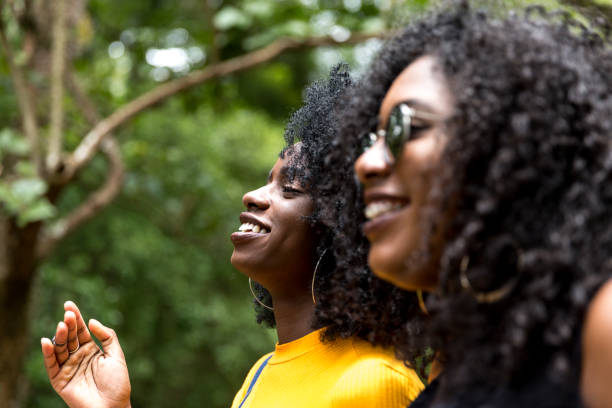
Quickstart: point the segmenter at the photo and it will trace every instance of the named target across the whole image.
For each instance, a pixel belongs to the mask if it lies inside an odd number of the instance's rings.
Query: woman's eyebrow
[[[434,116],[436,111],[433,106],[419,99],[412,98],[412,99],[403,100],[393,105],[387,117],[378,120],[378,129],[384,128],[387,124],[389,117],[390,113],[398,106],[404,104],[417,111],[417,112],[430,113]]]
[[[434,113],[435,111],[434,107],[431,105],[421,100],[417,99],[409,99],[404,101],[397,104],[396,106],[400,104],[405,104],[412,108],[416,110],[429,112]]]
[[[288,166],[284,166],[279,169],[278,174],[278,179],[282,182],[287,180],[288,178],[287,174],[288,174],[290,167]],[[275,171],[271,170],[268,174],[267,181],[267,183],[271,183],[273,181],[274,177],[274,172]]]

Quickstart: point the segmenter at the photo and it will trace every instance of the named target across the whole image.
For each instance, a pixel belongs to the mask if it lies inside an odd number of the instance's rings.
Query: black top
[[[441,400],[437,395],[439,389],[444,379],[444,373],[430,384],[409,407],[412,408],[515,408],[519,407],[538,408],[575,408],[584,406],[581,400],[579,385],[582,363],[582,324],[574,332],[575,341],[571,358],[571,379],[563,383],[552,379],[544,372],[535,372],[529,376],[531,380],[514,387],[507,384],[496,385],[474,382],[457,395],[453,395],[452,399]]]
[[[410,408],[513,408],[521,407],[554,408],[572,408],[581,407],[582,405],[577,387],[573,387],[548,380],[543,376],[537,378],[532,382],[518,389],[512,389],[508,387],[497,387],[493,389],[486,387],[470,387],[452,398],[452,400],[437,400],[436,395],[438,389],[443,378],[437,379],[428,386],[410,406]]]

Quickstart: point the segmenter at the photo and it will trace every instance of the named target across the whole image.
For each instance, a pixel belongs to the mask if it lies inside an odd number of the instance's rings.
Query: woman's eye
[[[420,132],[422,132],[431,128],[432,126],[429,124],[418,124],[412,123],[410,127],[410,139],[413,139],[418,138]]]
[[[282,193],[296,194],[300,194],[301,192],[301,191],[291,186],[283,186],[282,191],[284,192]]]

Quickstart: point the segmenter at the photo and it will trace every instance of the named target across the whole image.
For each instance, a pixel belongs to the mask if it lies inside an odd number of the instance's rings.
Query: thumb
[[[116,334],[114,330],[103,325],[98,321],[94,319],[90,319],[88,324],[89,328],[94,335],[100,342],[102,346],[104,353],[112,357],[122,359],[120,360],[125,360],[125,358]]]

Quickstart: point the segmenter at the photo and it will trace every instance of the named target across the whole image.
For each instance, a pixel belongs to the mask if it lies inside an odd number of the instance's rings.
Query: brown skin
[[[269,174],[267,184],[256,190],[246,193],[242,199],[247,211],[241,215],[241,221],[251,222],[255,220],[268,227],[269,232],[265,234],[242,233],[238,232],[233,233],[234,251],[230,260],[234,267],[261,284],[269,291],[272,297],[278,338],[281,344],[300,338],[312,331],[311,325],[314,312],[314,306],[311,294],[311,282],[313,270],[313,258],[316,237],[313,229],[308,223],[306,219],[312,212],[313,205],[310,197],[297,180],[289,182],[284,175],[283,168],[287,165],[289,158],[286,154],[284,158],[279,158]]]
[[[423,241],[424,236],[430,235],[431,226],[423,222],[428,205],[432,182],[447,138],[442,120],[438,121],[414,119],[414,125],[424,128],[413,134],[411,140],[405,143],[399,157],[395,160],[381,138],[369,149],[360,156],[355,165],[355,170],[364,188],[364,198],[366,205],[382,201],[400,202],[403,206],[369,221],[363,228],[371,244],[368,261],[376,275],[404,289],[430,291],[436,289],[439,259],[442,247],[442,228],[437,228],[431,238]],[[392,84],[382,102],[379,114],[380,127],[384,129],[391,111],[398,104],[404,102],[415,109],[444,118],[451,116],[454,107],[452,96],[435,58],[431,56],[423,56],[416,60],[402,71]],[[423,245],[431,245],[433,256],[425,260],[406,261],[415,258],[426,249]]]
[[[612,404],[612,389],[611,385],[612,371],[612,312],[612,279],[599,290],[590,305],[588,310],[582,335],[583,336],[582,349],[583,360],[581,382],[581,390],[584,401],[589,408],[610,408]]]
[[[89,328],[101,343],[103,350],[99,349],[92,339],[79,310],[73,302],[68,301],[64,305],[65,313],[63,321],[58,323],[55,335],[55,347],[49,338],[41,338],[41,346],[45,367],[52,386],[69,407],[74,408],[86,407],[97,408],[121,408],[130,407],[130,395],[131,389],[126,362],[115,332],[92,318],[89,322]],[[69,350],[77,352],[69,354]]]
[[[313,270],[313,258],[316,236],[314,231],[305,218],[312,213],[312,200],[297,180],[290,183],[285,177],[283,170],[289,159],[289,155],[278,159],[270,174],[266,185],[244,195],[243,202],[247,210],[240,217],[242,222],[259,223],[266,226],[269,234],[235,233],[231,236],[235,246],[231,262],[239,270],[265,286],[272,294],[279,343],[285,343],[299,338],[313,331],[311,325],[314,314],[314,307],[310,287]],[[55,335],[56,346],[47,338],[41,339],[41,347],[47,374],[54,389],[71,408],[129,408],[131,387],[125,358],[115,332],[92,318],[89,322],[89,329],[101,342],[103,351],[94,343],[77,305],[69,301],[64,304],[65,311],[64,321],[58,323]],[[291,149],[289,153],[299,154],[299,149]]]

